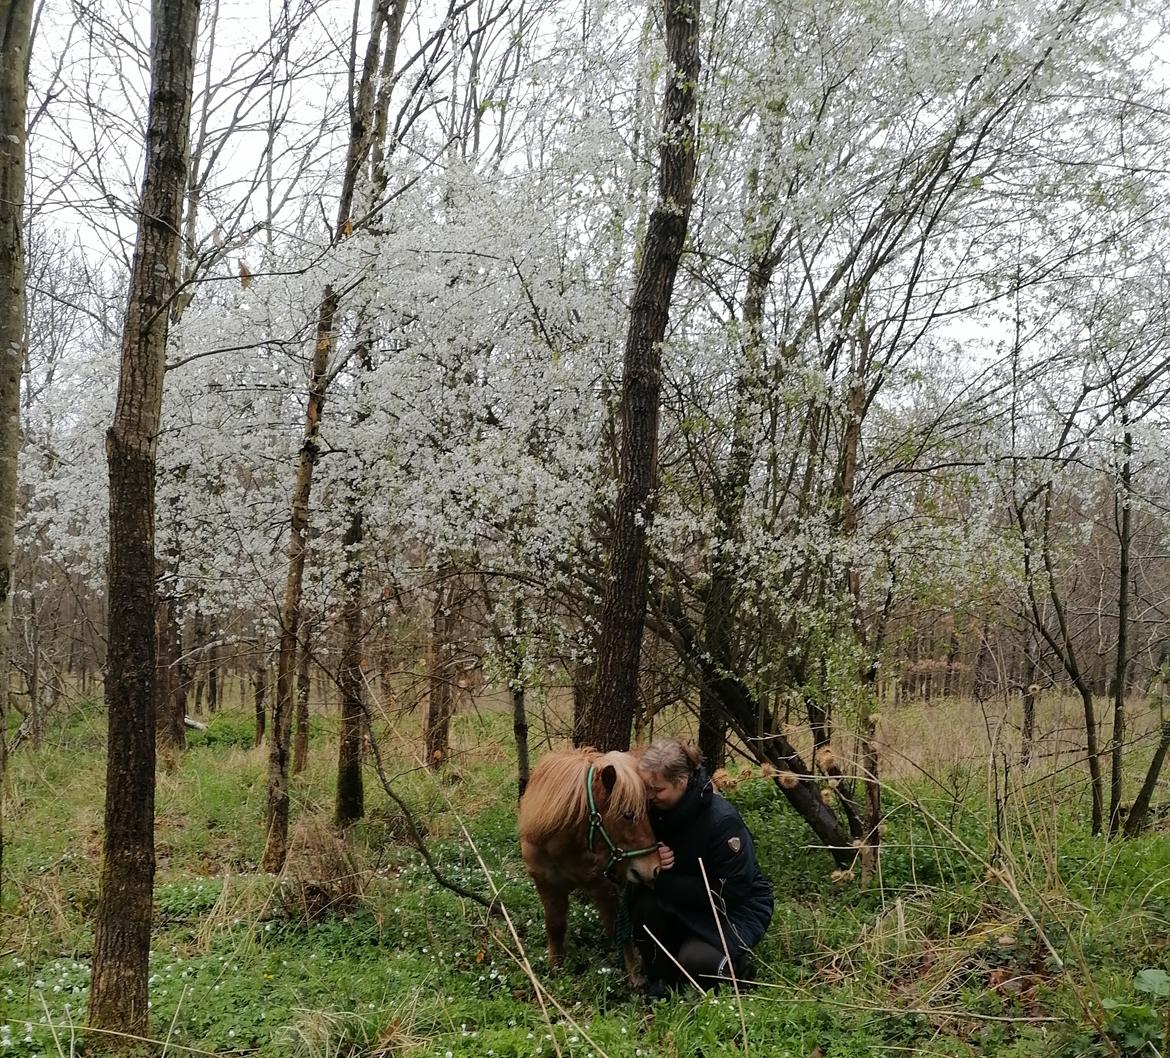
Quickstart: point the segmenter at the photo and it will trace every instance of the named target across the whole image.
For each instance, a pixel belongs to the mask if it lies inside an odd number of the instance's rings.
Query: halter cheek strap
[[[588,770],[586,778],[587,803],[589,811],[589,823],[587,845],[589,849],[593,848],[595,834],[599,833],[610,851],[610,859],[605,869],[607,875],[616,864],[626,859],[636,858],[657,851],[657,845],[639,849],[627,850],[619,847],[608,833],[605,827],[602,814],[597,810],[593,793],[593,782],[595,770],[592,764]]]

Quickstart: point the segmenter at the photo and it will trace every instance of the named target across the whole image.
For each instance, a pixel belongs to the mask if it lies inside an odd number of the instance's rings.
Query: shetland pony
[[[655,839],[647,815],[647,795],[632,755],[620,752],[600,753],[593,749],[567,749],[546,754],[535,767],[519,806],[519,830],[523,860],[543,904],[550,970],[560,966],[564,953],[569,893],[584,889],[596,905],[607,933],[614,937],[621,882],[631,880],[652,884],[660,869]],[[638,984],[637,957],[632,944],[625,943],[626,967],[632,982]]]

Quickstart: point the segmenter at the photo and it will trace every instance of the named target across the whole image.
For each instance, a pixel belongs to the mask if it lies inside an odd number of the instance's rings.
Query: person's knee
[[[679,961],[688,974],[704,987],[711,987],[719,978],[729,976],[726,956],[724,952],[701,938],[691,936],[681,945],[678,955]]]

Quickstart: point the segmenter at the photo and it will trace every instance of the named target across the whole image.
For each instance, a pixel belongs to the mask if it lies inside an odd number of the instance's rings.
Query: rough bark
[[[25,154],[26,147],[27,69],[33,7],[32,0],[0,0],[0,791],[6,777],[12,595],[14,568],[17,466],[20,432],[20,400],[21,372],[24,356],[26,310],[24,251]]]
[[[653,493],[656,486],[661,355],[675,278],[684,247],[692,201],[695,171],[695,117],[699,62],[700,0],[664,0],[666,46],[670,72],[665,93],[658,199],[647,226],[632,305],[624,356],[620,419],[619,487],[601,615],[598,691],[574,736],[579,744],[590,744],[604,750],[628,749],[635,708],[648,583],[647,534],[653,518]]]
[[[108,751],[103,845],[88,1020],[91,1027],[126,1034],[109,1038],[125,1045],[148,1030],[148,969],[155,860],[154,844],[156,621],[154,533],[155,471],[170,304],[176,288],[181,203],[186,171],[198,0],[156,0],[152,12],[151,85],[140,217],[121,347],[121,365],[114,420],[105,440],[110,482],[108,628],[105,690],[108,715]]]

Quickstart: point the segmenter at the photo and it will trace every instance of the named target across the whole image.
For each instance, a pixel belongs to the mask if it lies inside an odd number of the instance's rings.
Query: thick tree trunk
[[[675,278],[684,247],[692,201],[695,170],[695,112],[699,68],[700,0],[664,0],[667,57],[673,69],[667,74],[658,201],[650,217],[642,249],[625,348],[620,416],[619,488],[602,609],[599,642],[598,692],[575,735],[577,742],[605,750],[628,749],[635,710],[648,581],[647,534],[653,518],[653,493],[656,486],[661,353]]]
[[[140,217],[122,342],[120,375],[114,420],[105,440],[110,482],[107,684],[108,735],[105,822],[88,1018],[91,1027],[122,1034],[110,1037],[111,1044],[132,1044],[148,1030],[148,970],[155,861],[154,845],[156,621],[154,527],[156,446],[159,431],[170,301],[176,289],[181,204],[186,171],[198,0],[156,0],[152,12],[152,76]]]
[[[24,227],[27,76],[33,0],[0,0],[0,797],[6,779],[13,578],[14,574],[17,459],[20,442],[20,403],[21,371],[24,358],[26,306],[24,252]]]

